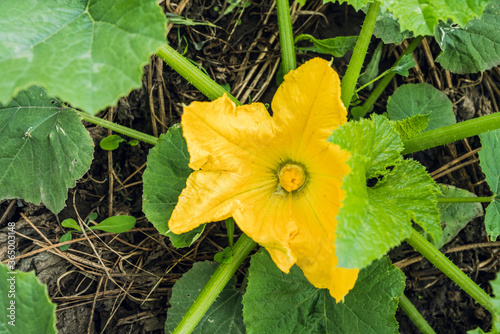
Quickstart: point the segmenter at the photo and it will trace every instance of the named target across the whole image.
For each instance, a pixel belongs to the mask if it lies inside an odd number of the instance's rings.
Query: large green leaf
[[[182,135],[182,129],[179,123],[170,128],[166,135],[161,135],[157,143],[154,148],[150,150],[148,157],[147,166],[143,176],[143,210],[150,222],[157,228],[160,233],[168,236],[175,247],[180,248],[189,246],[200,236],[204,229],[204,225],[184,234],[177,235],[169,231],[168,222],[173,211],[177,203],[179,195],[186,186],[186,181],[192,171],[188,165],[190,157],[185,140]]]
[[[443,229],[443,236],[440,242],[433,245],[438,249],[449,242],[472,220],[483,215],[483,208],[480,202],[475,202],[473,203],[439,203],[438,208],[440,212],[440,216]],[[472,193],[463,189],[457,188],[455,186],[439,184],[443,197],[477,197]]]
[[[141,86],[142,67],[148,62],[148,57],[164,42],[165,18],[156,0],[70,0],[66,1],[52,0],[2,0],[0,4],[0,71],[2,75],[0,82],[0,102],[5,102],[19,91],[33,84],[38,84],[47,88],[50,93],[63,99],[73,105],[94,114],[105,107],[114,103],[132,89]]]
[[[389,260],[385,258],[375,262],[370,266],[361,271],[354,287],[347,295],[343,302],[336,303],[326,289],[318,289],[311,285],[297,266],[292,267],[288,275],[278,269],[266,251],[262,251],[252,256],[247,289],[243,299],[243,314],[248,334],[273,333],[307,333],[324,334],[328,333],[357,334],[383,334],[398,333],[398,324],[395,318],[398,297],[402,296],[405,286],[405,278],[403,273],[390,264]]]
[[[482,147],[478,154],[480,159],[480,165],[483,172],[485,174],[486,180],[491,190],[496,196],[495,200],[489,204],[486,209],[485,222],[486,231],[494,242],[500,234],[500,199],[499,195],[500,191],[500,129],[497,130],[491,131],[479,135],[481,141]]]
[[[455,115],[453,112],[453,106],[447,95],[437,89],[431,85],[426,83],[420,83],[418,84],[408,84],[400,86],[393,95],[389,97],[387,104],[388,117],[392,120],[401,120],[418,115],[429,115],[428,125],[425,131],[456,123]]]
[[[235,288],[236,277],[233,277],[219,295],[215,301],[204,315],[192,333],[199,334],[241,334],[245,333],[245,326],[243,322],[242,311],[242,292]],[[172,333],[175,328],[211,277],[217,268],[219,264],[207,261],[195,263],[192,269],[182,276],[175,284],[172,290],[172,296],[169,302],[171,306],[168,312],[167,320],[165,326],[165,331],[167,334]]]
[[[76,182],[89,168],[92,160],[93,150],[93,143],[88,132],[81,123],[81,117],[72,110],[63,107],[60,101],[47,95],[42,88],[33,86],[29,89],[19,93],[17,97],[5,105],[0,105],[0,199],[11,198],[21,198],[33,203],[42,203],[55,214],[64,208],[67,195],[67,189],[75,186]]]
[[[454,22],[462,26],[475,17],[479,17],[490,0],[461,1],[451,0],[379,0],[381,4],[381,11],[390,10],[398,20],[401,27],[401,31],[409,30],[416,36],[421,35],[432,35],[434,31],[434,27],[441,21],[446,21],[450,18]],[[345,2],[352,4],[357,11],[369,3],[375,2],[373,0],[338,0],[341,4]],[[328,0],[324,2],[334,2],[337,0]]]
[[[401,159],[400,152],[404,149],[403,144],[397,132],[393,128],[390,122],[384,117],[376,115],[370,120],[363,119],[358,122],[351,122],[336,130],[328,140],[333,142],[360,159],[364,161],[363,166],[366,170],[366,174],[362,177],[371,178],[386,174],[390,171],[386,168]]]
[[[435,240],[441,240],[441,231],[436,196],[439,192],[437,186],[426,172],[424,167],[412,160],[400,160],[400,154],[402,147],[401,139],[388,120],[381,116],[375,116],[370,120],[363,119],[358,122],[350,122],[336,130],[328,140],[339,145],[353,155],[348,162],[352,170],[343,180],[343,188],[346,194],[338,216],[336,247],[336,254],[339,260],[339,266],[347,268],[364,268],[376,259],[381,258],[392,247],[399,245],[405,238],[409,237],[413,221],[417,224]]]
[[[435,30],[435,35],[436,39],[443,51],[436,60],[446,69],[455,73],[474,73],[487,70],[500,64],[500,34],[498,34],[498,28],[500,24],[500,0],[493,0],[486,8],[481,17],[470,21],[465,27],[460,27],[445,20],[438,25]]]
[[[14,334],[27,333],[48,334],[57,333],[55,325],[56,319],[55,315],[56,305],[50,301],[47,291],[46,286],[41,284],[37,279],[34,272],[27,273],[14,271],[6,265],[0,264],[0,308],[2,311],[0,318],[0,334]]]

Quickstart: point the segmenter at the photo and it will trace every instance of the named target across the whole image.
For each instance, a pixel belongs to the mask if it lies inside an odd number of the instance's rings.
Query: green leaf
[[[27,201],[37,204],[43,201],[44,205],[56,214],[64,208],[68,189],[74,187],[77,181],[89,168],[92,160],[93,150],[93,142],[88,132],[81,123],[81,117],[72,110],[63,107],[60,101],[47,95],[42,88],[33,86],[26,91],[20,92],[18,96],[7,104],[0,107],[0,199],[13,198],[22,198]]]
[[[112,233],[121,233],[126,232],[132,229],[135,225],[136,221],[135,217],[123,215],[117,215],[119,216],[114,216],[107,218],[98,224],[96,225],[89,226],[90,229],[95,230],[99,230]]]
[[[500,233],[500,199],[496,198],[493,202],[490,203],[486,209],[485,220],[485,224],[486,230],[492,241],[496,241]]]
[[[335,57],[343,57],[348,51],[353,50],[358,36],[341,36],[333,38],[323,39],[318,39],[308,34],[302,34],[295,38],[295,43],[302,40],[307,40],[313,43],[315,47],[298,48],[305,51],[309,51],[331,55]]]
[[[418,134],[422,132],[428,125],[429,115],[416,115],[399,121],[395,121],[391,123],[393,127],[398,133],[402,140],[405,141],[410,139],[414,137]]]
[[[56,320],[55,313],[56,305],[50,301],[46,286],[41,284],[36,277],[34,272],[14,272],[12,267],[0,264],[0,297],[0,308],[2,311],[0,318],[0,334],[17,333],[30,333],[45,334],[58,333],[55,326]]]
[[[231,93],[231,87],[229,83],[224,83],[226,84],[220,86],[226,91],[226,92]]]
[[[355,156],[362,158],[365,162],[363,169],[366,169],[366,178],[371,178],[386,174],[390,171],[386,168],[395,163],[401,159],[400,152],[404,149],[403,144],[397,132],[392,128],[391,124],[385,117],[374,115],[371,120],[362,119],[360,122],[352,122],[340,127],[332,134],[328,140],[338,145]]]
[[[93,212],[93,214],[92,212],[88,218],[88,222],[93,221],[95,221],[98,217],[98,216],[97,212]]]
[[[241,291],[235,288],[236,276],[232,278],[200,321],[192,333],[197,334],[241,334],[245,333],[245,326],[243,322],[241,301],[242,299]],[[172,290],[172,296],[169,301],[171,307],[167,313],[167,320],[165,326],[165,331],[167,334],[172,333],[175,328],[191,305],[195,300],[218,266],[216,263],[205,261],[195,263],[192,269],[182,276],[175,284]]]
[[[215,254],[214,259],[217,263],[231,263],[232,261],[232,249],[231,247],[227,247],[221,252],[219,252]]]
[[[492,68],[500,64],[500,36],[498,33],[498,27],[500,24],[500,0],[493,0],[486,8],[480,19],[475,19],[471,21],[464,27],[460,27],[450,22],[445,20],[438,25],[435,30],[435,37],[440,46],[443,51],[436,60],[446,69],[455,73],[474,73],[484,71]]]
[[[437,243],[431,240],[431,241],[438,249],[454,239],[457,234],[472,220],[483,215],[483,209],[481,203],[475,202],[477,203],[439,203],[438,208],[440,212],[441,223],[443,227],[443,236],[441,241]],[[457,188],[453,186],[440,184],[440,189],[443,195],[442,197],[476,197],[476,195],[466,190]]]
[[[398,324],[395,318],[398,297],[402,296],[405,286],[405,278],[403,272],[391,265],[389,260],[385,258],[375,262],[370,266],[361,271],[355,286],[347,295],[343,302],[336,303],[326,289],[318,289],[311,285],[297,266],[292,267],[289,274],[285,274],[277,268],[267,252],[261,251],[252,256],[249,273],[247,290],[243,298],[243,314],[248,334],[257,333],[310,333],[319,334],[328,333],[357,334],[361,333],[366,334],[375,333],[382,334],[398,333]]]
[[[416,63],[414,59],[412,54],[407,54],[409,55],[404,55],[398,63],[393,66],[390,70],[390,72],[393,72],[402,76],[406,76],[410,75],[408,70],[416,66]]]
[[[480,165],[483,172],[485,174],[486,180],[492,192],[496,195],[500,194],[500,130],[496,130],[487,132],[479,135],[481,141],[482,147],[478,154],[480,159]],[[500,200],[497,196],[494,201],[490,203],[486,209],[485,222],[486,230],[492,241],[495,241],[500,234]]]
[[[375,78],[371,80],[371,83],[376,81],[390,73],[395,73],[404,76],[408,76],[409,74],[408,70],[416,65],[412,55],[405,55],[389,69],[384,72]],[[356,120],[360,118],[360,111],[351,111]],[[368,82],[356,90],[356,92],[368,86]]]
[[[105,107],[116,103],[120,96],[127,94],[130,90],[141,86],[142,69],[151,54],[165,42],[165,16],[155,0],[133,0],[116,2],[115,0],[72,0],[68,1],[48,0],[29,0],[23,1],[5,0],[0,2],[0,71],[2,75],[0,82],[0,102],[6,101],[17,93],[33,84],[43,85],[52,94],[59,97],[77,107],[94,114]]]
[[[383,43],[379,42],[366,68],[364,73],[360,77],[358,81],[359,86],[363,86],[376,78],[379,72],[379,65],[381,58],[383,47]],[[369,84],[368,89],[371,91],[373,84]]]
[[[400,26],[398,20],[391,12],[387,11],[381,11],[378,16],[376,22],[375,27],[373,32],[376,37],[381,39],[386,44],[401,44],[404,39],[413,37],[413,33],[407,30],[401,32]]]
[[[60,243],[72,240],[72,233],[73,232],[69,231],[61,237],[59,241]],[[66,244],[68,245],[62,245],[58,248],[62,251],[65,251],[70,248],[71,244]]]
[[[189,154],[185,140],[182,135],[182,129],[179,123],[171,127],[166,135],[161,135],[157,143],[154,148],[150,150],[148,157],[147,166],[143,176],[143,210],[147,218],[158,230],[160,234],[167,235],[174,246],[178,248],[188,247],[199,238],[204,229],[203,225],[189,232],[179,235],[170,232],[168,226],[168,222],[173,211],[177,203],[179,195],[186,186],[186,181],[192,171],[188,166],[189,160]]]
[[[411,31],[415,36],[424,35],[432,35],[434,31],[434,27],[441,21],[445,22],[449,19],[462,26],[475,17],[479,17],[490,0],[463,1],[447,0],[418,0],[404,1],[404,5],[401,0],[379,0],[381,4],[381,12],[389,10],[399,22],[401,31]],[[345,2],[352,4],[357,11],[369,3],[375,2],[373,0],[339,0],[340,5]],[[326,0],[323,2],[337,2],[334,0]]]
[[[343,188],[346,194],[337,219],[336,254],[339,260],[338,266],[348,268],[364,268],[376,259],[381,258],[391,248],[398,245],[409,236],[413,221],[420,226],[436,240],[440,240],[441,232],[436,196],[439,192],[437,186],[426,172],[424,167],[412,160],[401,160],[400,154],[403,146],[400,138],[387,119],[382,116],[375,115],[371,120],[362,119],[358,122],[350,122],[334,131],[329,140],[352,154],[348,163],[352,170],[343,180]],[[377,183],[369,187],[367,183]]]
[[[420,83],[418,84],[406,84],[399,87],[392,96],[389,97],[387,104],[388,117],[392,120],[402,120],[417,115],[429,115],[428,127],[424,131],[432,130],[444,126],[457,123],[453,110],[453,106],[446,94],[440,91],[431,85],[426,83]]]
[[[112,151],[118,148],[120,143],[125,141],[123,138],[118,135],[114,134],[116,135],[110,135],[102,139],[99,144],[101,148],[101,149],[106,150]]]
[[[76,230],[81,233],[82,232],[81,228],[74,219],[65,219],[65,220],[61,222],[61,224],[63,227],[72,228]]]

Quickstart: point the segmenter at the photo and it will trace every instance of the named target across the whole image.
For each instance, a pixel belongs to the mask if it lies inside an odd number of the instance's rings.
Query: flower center
[[[279,170],[278,175],[281,187],[287,191],[291,192],[298,189],[305,183],[306,179],[306,175],[303,167],[299,165],[291,163],[288,163]]]

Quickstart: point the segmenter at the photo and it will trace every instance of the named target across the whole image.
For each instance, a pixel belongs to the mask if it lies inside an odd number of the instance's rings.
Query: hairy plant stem
[[[281,66],[284,75],[292,70],[296,69],[296,58],[294,46],[294,42],[291,21],[290,15],[289,0],[277,0],[276,2],[278,21],[281,54],[282,56],[282,62]]]
[[[423,150],[445,144],[500,128],[500,113],[494,113],[489,115],[483,116],[473,119],[427,131],[419,134],[411,139],[404,141],[404,148],[403,155]]]
[[[423,334],[436,334],[432,328],[415,307],[403,293],[399,300],[399,306],[408,317]]]
[[[495,317],[495,309],[490,296],[473,281],[455,265],[442,253],[421,235],[416,230],[412,229],[409,239],[404,240],[408,243],[417,251],[439,269],[459,286],[463,290],[491,313]]]
[[[384,76],[365,102],[364,103],[361,109],[357,110],[356,114],[353,114],[353,118],[357,120],[365,116],[384,91],[396,74],[395,72],[390,72]],[[397,65],[403,58],[405,56],[412,53],[420,43],[424,37],[422,36],[416,37],[404,51],[398,59],[393,66]]]
[[[198,296],[195,301],[188,310],[172,334],[184,334],[191,333],[212,304],[219,295],[228,282],[243,262],[247,256],[256,245],[256,243],[250,238],[244,234],[242,234],[233,247],[232,261],[229,263],[221,263],[212,276]]]
[[[348,108],[352,99],[355,89],[367,51],[373,32],[379,11],[380,4],[379,0],[369,4],[368,11],[364,20],[360,34],[358,38],[351,58],[349,62],[348,68],[342,80],[341,87],[341,99],[345,107]]]
[[[140,140],[146,143],[155,145],[159,139],[155,137],[136,130],[134,130],[124,126],[116,124],[107,120],[97,117],[81,111],[75,110],[85,121],[98,125],[116,132],[138,140]]]
[[[465,203],[490,202],[494,201],[496,196],[492,195],[493,196],[485,197],[438,197],[437,199],[438,203]]]
[[[225,89],[210,78],[191,62],[186,58],[180,54],[168,44],[165,44],[155,53],[160,57],[171,67],[182,76],[190,83],[211,100],[214,100],[226,94],[236,105],[242,105],[235,97],[228,93]]]

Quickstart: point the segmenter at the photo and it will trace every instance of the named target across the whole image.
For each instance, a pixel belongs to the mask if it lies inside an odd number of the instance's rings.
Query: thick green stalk
[[[414,229],[412,229],[409,239],[404,240],[408,243],[416,250],[433,264],[451,279],[463,290],[494,315],[495,313],[495,309],[490,296],[473,281],[455,265],[442,253]]]
[[[236,98],[231,95],[223,88],[195,66],[186,58],[181,55],[167,44],[165,44],[158,50],[157,55],[160,57],[170,66],[187,80],[191,83],[210,99],[213,100],[218,98],[225,94],[237,105],[242,105]],[[114,131],[142,141],[151,144],[155,145],[158,139],[155,137],[99,118],[86,113],[77,111],[82,116],[85,121],[105,127]]]
[[[154,145],[158,142],[158,138],[129,128],[100,118],[81,111],[75,111],[86,121],[98,125],[116,132],[141,141]]]
[[[376,1],[370,4],[359,36],[357,41],[345,75],[342,80],[341,87],[341,99],[346,108],[348,108],[355,90],[355,87],[359,77],[363,63],[367,53],[368,48],[374,29],[377,16],[379,12],[380,2]]]
[[[442,127],[432,130],[424,132],[408,140],[404,141],[404,146],[405,148],[402,154],[407,154],[456,141],[462,139],[500,128],[500,113],[495,113],[484,116],[454,124]]]
[[[231,95],[222,87],[200,70],[192,63],[167,44],[165,44],[157,51],[157,55],[162,58],[165,62],[201,92],[211,100],[215,100],[225,94],[237,105],[242,105],[236,98]]]
[[[276,2],[278,22],[279,33],[281,54],[282,56],[282,68],[283,74],[286,74],[292,70],[296,69],[296,58],[294,46],[294,42],[291,21],[290,15],[289,0],[277,0]]]
[[[432,328],[415,307],[409,300],[405,295],[402,295],[399,300],[399,306],[404,312],[408,317],[423,334],[436,334]]]
[[[357,111],[356,115],[352,116],[357,119],[364,117],[368,112],[384,91],[393,78],[396,74],[395,72],[391,72],[384,76],[365,102],[362,107],[362,108]],[[404,56],[412,53],[420,43],[424,37],[422,36],[417,36],[405,50],[398,59],[393,66],[398,64]]]
[[[490,202],[494,201],[495,197],[495,195],[491,195],[493,196],[485,197],[438,197],[437,199],[438,203],[465,203]]]
[[[188,310],[172,334],[186,334],[191,333],[223,289],[250,252],[257,244],[250,238],[243,233],[234,245],[232,259],[231,263],[221,263],[212,276],[198,296],[195,301]]]

